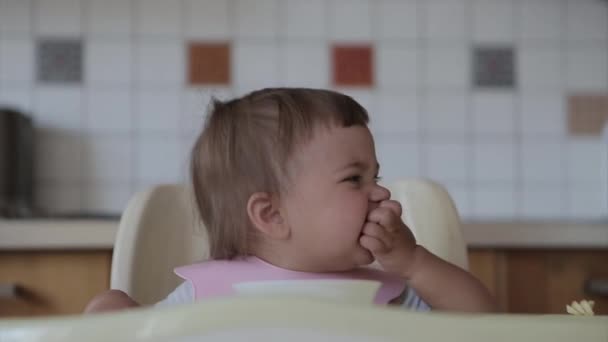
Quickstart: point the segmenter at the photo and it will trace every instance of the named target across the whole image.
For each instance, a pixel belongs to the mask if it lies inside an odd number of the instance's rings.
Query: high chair
[[[395,308],[297,298],[232,296],[170,307],[146,307],[104,314],[0,321],[0,342],[150,341],[172,341],[186,342],[203,341],[246,341],[255,342],[278,341],[302,342],[317,341],[448,341],[453,342],[504,341],[567,342],[575,341],[608,342],[608,316],[587,317],[558,315],[533,315],[418,313]],[[171,272],[173,267],[204,259],[207,255],[206,237],[193,207],[189,188],[179,185],[162,185],[135,195],[123,215],[116,241],[112,272],[112,287],[124,290],[143,304],[150,304],[162,298],[180,282]],[[389,186],[393,194],[403,205],[405,221],[415,233],[419,242],[438,255],[462,267],[467,265],[464,241],[460,232],[457,213],[447,192],[438,184],[421,180],[407,180]]]
[[[608,341],[608,318],[604,316],[582,317],[559,315],[468,315],[439,313],[427,314],[389,308],[364,305],[336,305],[332,302],[294,298],[230,297],[165,308],[144,308],[104,314],[62,317],[49,319],[0,320],[0,342],[81,342],[114,341],[145,342],[245,341],[252,342],[283,341],[297,342],[326,341],[346,342],[407,341],[425,342],[430,341],[469,342],[501,341],[568,342],[576,341],[603,342]]]
[[[162,299],[176,287],[182,280],[172,273],[174,267],[204,260],[209,255],[206,234],[195,208],[192,191],[186,185],[159,185],[149,190],[138,193],[131,199],[121,219],[114,248],[111,277],[111,288],[123,290],[141,304],[152,304]],[[397,182],[388,186],[393,198],[401,202],[403,209],[403,219],[413,232],[419,243],[440,257],[463,268],[467,268],[466,246],[462,234],[458,215],[450,196],[442,186],[427,180],[412,179]]]

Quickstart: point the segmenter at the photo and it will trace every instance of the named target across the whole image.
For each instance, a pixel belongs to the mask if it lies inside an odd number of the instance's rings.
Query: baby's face
[[[388,199],[390,195],[388,190],[378,185],[377,180],[379,166],[377,161],[373,139],[368,128],[360,126],[347,127],[335,127],[328,129],[318,129],[310,141],[297,148],[290,164],[291,181],[287,191],[282,197],[283,214],[291,230],[290,242],[301,269],[311,271],[339,271],[370,263],[374,260],[370,252],[359,245],[359,238],[369,212],[378,206],[379,201]]]

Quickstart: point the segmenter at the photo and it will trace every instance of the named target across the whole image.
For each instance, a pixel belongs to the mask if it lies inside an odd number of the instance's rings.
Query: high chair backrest
[[[162,299],[182,281],[172,273],[175,267],[204,260],[208,255],[208,247],[205,231],[195,209],[192,193],[188,187],[183,185],[160,185],[149,190],[136,194],[130,201],[122,216],[115,244],[112,265],[111,288],[123,290],[141,304],[152,304]],[[403,219],[412,230],[419,243],[442,258],[464,268],[467,267],[466,247],[460,229],[459,218],[449,194],[440,185],[426,180],[413,179],[397,182],[389,186],[394,199],[400,201],[403,207]]]
[[[462,232],[458,213],[450,195],[442,185],[429,180],[415,179],[397,181],[388,186],[392,199],[399,201],[403,209],[402,219],[414,234],[418,242],[436,255],[464,269],[468,269],[468,259],[466,245]]]
[[[174,184],[170,185],[158,185],[149,190],[137,193],[129,202],[121,218],[114,246],[111,275],[111,288],[123,290],[141,304],[152,304],[163,298],[178,285],[182,282],[173,272],[173,268],[206,259],[208,255],[208,245],[205,231],[195,209],[193,194],[187,186]]]

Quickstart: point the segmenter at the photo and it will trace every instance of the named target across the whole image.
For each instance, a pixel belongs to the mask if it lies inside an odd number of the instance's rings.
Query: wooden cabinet
[[[0,286],[14,284],[18,285],[20,290],[17,296],[12,298],[0,297],[0,317],[13,316],[27,316],[69,314],[80,313],[88,301],[97,293],[109,288],[111,257],[111,251],[107,250],[95,251],[0,251]]]
[[[565,313],[565,306],[574,300],[588,299],[596,302],[595,310],[597,314],[608,315],[608,296],[594,295],[585,291],[585,283],[591,279],[608,281],[608,250],[558,250],[554,249],[542,250],[507,249],[503,250],[474,249],[469,251],[470,261],[470,270],[475,275],[497,296],[499,303],[504,311],[512,313]]]

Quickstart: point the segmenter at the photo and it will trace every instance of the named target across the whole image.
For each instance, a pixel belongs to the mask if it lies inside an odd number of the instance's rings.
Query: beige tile
[[[575,94],[568,97],[568,133],[573,136],[598,136],[602,134],[602,131],[608,117],[608,95],[600,94]]]

